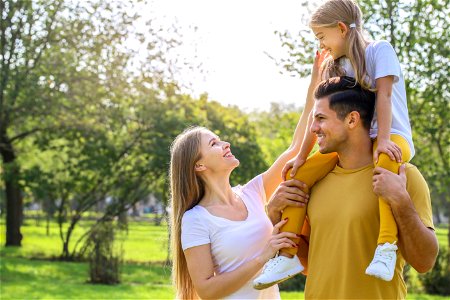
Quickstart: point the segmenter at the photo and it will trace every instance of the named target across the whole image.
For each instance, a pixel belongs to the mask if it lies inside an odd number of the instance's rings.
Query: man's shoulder
[[[409,163],[405,163],[405,167],[406,175],[418,176],[418,175],[422,176],[421,172],[420,171],[417,167],[417,166],[408,162]]]
[[[405,169],[407,181],[407,190],[409,191],[412,189],[426,188],[428,191],[428,186],[426,181],[424,177],[418,168],[414,165],[410,163],[406,163],[406,169]]]

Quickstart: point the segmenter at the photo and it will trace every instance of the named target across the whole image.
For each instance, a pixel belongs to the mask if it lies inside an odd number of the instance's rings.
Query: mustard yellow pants
[[[338,161],[337,153],[322,154],[318,151],[306,159],[308,160],[299,168],[294,176],[294,178],[303,182],[310,188],[318,181],[325,177],[328,173],[334,169]],[[390,206],[380,197],[379,200],[380,226],[380,230],[378,240],[378,244],[383,244],[387,242],[392,243],[397,241],[398,231]],[[282,219],[288,218],[288,222],[280,229],[284,232],[293,232],[300,235],[306,214],[306,207],[287,207],[282,214]],[[408,141],[401,136],[393,133],[389,138],[400,147],[402,151],[402,162],[406,162],[410,160],[411,152]],[[401,164],[391,160],[387,154],[381,153],[376,165],[398,174],[398,171]],[[294,256],[297,251],[295,248],[286,248],[282,250]],[[373,148],[375,151],[377,144],[375,139]],[[287,172],[287,179],[290,179],[290,172]],[[297,243],[296,239],[292,239]]]

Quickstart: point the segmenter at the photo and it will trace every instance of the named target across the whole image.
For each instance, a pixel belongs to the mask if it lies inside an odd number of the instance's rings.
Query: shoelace
[[[383,250],[377,250],[375,254],[374,262],[381,262],[385,264],[386,264],[386,261],[392,262],[394,259],[395,254],[391,251],[386,251],[382,249]]]
[[[280,261],[280,257],[277,257],[270,259],[268,265],[267,263],[263,270],[263,273],[272,271],[275,267]],[[270,262],[273,261],[273,263]]]

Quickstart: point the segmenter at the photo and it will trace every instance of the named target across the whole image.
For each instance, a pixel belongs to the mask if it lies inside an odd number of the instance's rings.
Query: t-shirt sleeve
[[[181,239],[182,249],[185,250],[189,248],[206,244],[210,243],[209,231],[205,223],[201,218],[195,211],[189,210],[183,216],[182,220]]]
[[[375,71],[374,74],[374,80],[384,77],[389,76],[394,76],[394,83],[398,82],[401,75],[401,69],[399,61],[394,49],[390,43],[386,41],[379,41],[374,44],[373,54],[374,56],[373,66]]]
[[[245,184],[242,189],[243,191],[249,193],[247,194],[253,195],[258,198],[258,199],[262,205],[265,205],[266,201],[266,196],[264,186],[263,178],[262,174],[260,174],[255,177]]]
[[[433,219],[432,212],[431,199],[429,189],[427,184],[424,178],[418,169],[413,165],[407,164],[406,170],[407,182],[407,190],[412,200],[419,217],[426,227],[434,229]]]

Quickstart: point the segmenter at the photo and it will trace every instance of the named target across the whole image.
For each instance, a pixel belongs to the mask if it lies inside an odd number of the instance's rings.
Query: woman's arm
[[[390,139],[392,119],[392,106],[391,97],[394,80],[394,76],[387,76],[376,79],[377,97],[376,106],[378,127],[377,140],[378,145],[376,150],[374,152],[374,161],[378,162],[378,156],[382,153],[386,154],[393,160],[401,163],[401,155],[402,157],[401,149],[394,143]]]
[[[231,294],[241,288],[247,282],[252,279],[255,274],[260,271],[266,262],[275,255],[278,250],[282,248],[286,248],[297,247],[290,238],[296,238],[296,234],[287,232],[279,233],[279,229],[287,222],[284,220],[275,225],[272,237],[263,251],[261,255],[252,260],[247,262],[236,269],[230,272],[218,274],[213,262],[211,251],[211,244],[208,244],[189,248],[184,251],[190,276],[198,295],[203,299],[219,299]]]

